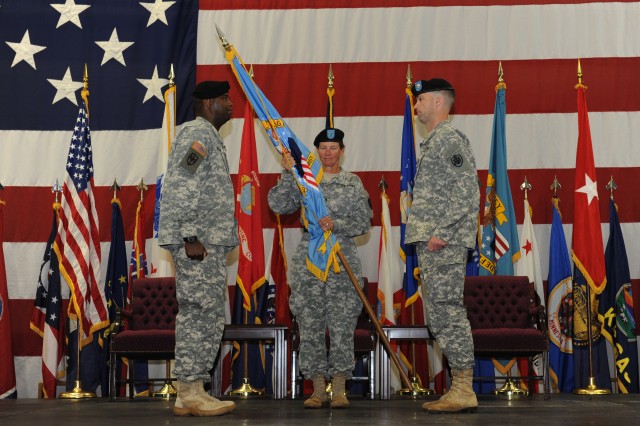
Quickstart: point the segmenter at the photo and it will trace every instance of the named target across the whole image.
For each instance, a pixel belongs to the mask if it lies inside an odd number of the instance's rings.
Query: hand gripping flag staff
[[[290,152],[295,161],[292,170],[302,194],[303,223],[311,236],[307,256],[307,265],[310,271],[322,281],[326,281],[329,272],[329,268],[333,266],[335,273],[339,272],[339,259],[353,284],[385,348],[401,374],[401,378],[407,387],[412,386],[396,354],[391,347],[374,312],[341,250],[335,236],[329,231],[323,231],[318,220],[328,214],[319,184],[323,172],[320,162],[306,147],[293,132],[253,80],[236,50],[228,41],[216,24],[216,29],[225,51],[225,56],[242,89],[257,115],[275,148],[279,153]]]

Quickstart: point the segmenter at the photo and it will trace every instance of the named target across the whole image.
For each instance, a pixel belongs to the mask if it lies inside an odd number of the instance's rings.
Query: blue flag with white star
[[[406,307],[417,300],[419,296],[418,292],[420,283],[418,278],[419,276],[419,270],[417,254],[413,244],[405,245],[405,239],[406,221],[410,211],[413,197],[413,188],[416,169],[415,134],[413,116],[413,97],[410,89],[406,89],[405,106],[402,137],[401,152],[401,158],[400,203],[401,207],[400,242],[401,256],[405,262],[405,272],[403,278],[403,290],[405,294],[406,302]]]

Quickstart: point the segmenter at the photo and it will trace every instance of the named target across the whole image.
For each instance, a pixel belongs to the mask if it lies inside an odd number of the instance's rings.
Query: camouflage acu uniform
[[[474,156],[469,141],[466,136],[445,121],[437,125],[421,144],[413,193],[413,201],[406,229],[405,242],[416,244],[421,272],[423,297],[428,324],[453,369],[465,370],[474,367],[473,344],[470,327],[463,301],[464,279],[468,247],[474,247],[477,233],[477,221],[479,205],[479,188]],[[449,244],[439,251],[432,252],[427,250],[427,244],[432,235],[445,241]]]
[[[318,375],[334,376],[338,373],[350,379],[354,365],[354,350],[353,335],[357,320],[363,305],[343,267],[337,275],[331,268],[326,284],[322,282],[309,271],[306,265],[306,258],[310,235],[305,231],[290,264],[289,282],[291,287],[290,307],[298,322],[300,334],[300,366],[302,374],[308,378]],[[324,195],[328,212],[334,223],[334,233],[354,273],[362,284],[360,262],[353,237],[364,234],[369,230],[372,213],[368,195],[357,175],[341,170],[338,174],[325,176],[320,185]],[[269,206],[275,213],[284,214],[292,213],[301,208],[301,195],[294,178],[290,173],[284,171],[277,185],[271,189],[268,195]],[[328,358],[325,342],[325,332],[328,327],[330,335],[330,352]]]
[[[176,321],[176,361],[174,373],[179,381],[190,382],[201,379],[210,380],[209,372],[217,354],[224,325],[224,291],[226,283],[226,254],[238,244],[236,220],[234,216],[234,192],[223,142],[216,128],[204,118],[199,117],[185,125],[176,137],[169,156],[168,167],[163,184],[159,231],[159,244],[171,251],[176,267],[176,286],[179,311]],[[196,235],[209,254],[202,261],[188,259],[185,253],[183,238]]]

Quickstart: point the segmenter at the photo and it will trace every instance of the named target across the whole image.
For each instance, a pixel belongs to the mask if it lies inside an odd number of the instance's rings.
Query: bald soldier
[[[170,251],[174,259],[176,272],[176,290],[179,307],[176,323],[175,367],[173,373],[179,382],[178,393],[173,412],[176,416],[216,416],[235,410],[235,404],[230,401],[220,401],[204,391],[203,381],[208,381],[219,348],[224,326],[224,292],[226,284],[226,254],[238,245],[237,224],[234,214],[234,190],[230,177],[225,147],[218,131],[231,118],[232,104],[228,96],[229,83],[225,81],[205,81],[198,84],[193,92],[196,118],[184,124],[171,148],[166,175],[163,183],[159,230],[159,244]]]
[[[420,146],[412,203],[406,229],[405,242],[415,244],[421,272],[423,298],[425,306],[427,322],[431,331],[447,358],[451,369],[452,383],[450,391],[437,401],[423,404],[423,409],[433,413],[471,411],[476,411],[478,403],[472,387],[474,359],[472,335],[463,300],[464,281],[467,255],[467,249],[475,247],[479,206],[479,187],[474,155],[469,141],[463,133],[453,127],[448,119],[455,97],[455,92],[451,84],[443,79],[436,78],[429,80],[418,80],[411,89],[416,98],[415,109],[418,120],[425,125],[428,134]]]

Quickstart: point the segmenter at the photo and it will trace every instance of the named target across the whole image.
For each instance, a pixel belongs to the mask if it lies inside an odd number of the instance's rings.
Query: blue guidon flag
[[[321,164],[314,154],[305,146],[293,132],[253,80],[247,71],[245,65],[233,46],[221,35],[222,42],[226,52],[226,58],[231,66],[232,70],[272,143],[278,152],[289,151],[296,163],[292,169],[302,195],[303,212],[301,216],[310,236],[307,258],[307,265],[310,271],[322,281],[326,281],[329,269],[333,265],[334,271],[339,272],[339,267],[336,253],[340,248],[335,236],[330,231],[324,232],[319,223],[320,218],[327,216],[327,210],[319,183],[322,178],[323,172]]]

